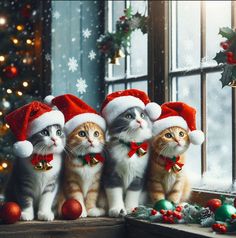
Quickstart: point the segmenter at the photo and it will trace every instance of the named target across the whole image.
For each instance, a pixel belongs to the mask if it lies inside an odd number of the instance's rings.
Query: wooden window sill
[[[68,221],[56,220],[52,222],[43,222],[39,221],[27,222],[20,222],[10,225],[0,225],[0,237],[3,238],[66,238],[114,238],[125,238],[125,230],[124,219],[107,218],[103,217],[101,218],[83,218],[73,221]]]
[[[178,237],[179,238],[213,238],[211,237],[218,238],[230,238],[234,236],[235,238],[236,233],[232,234],[224,234],[224,235],[213,232],[211,228],[203,228],[196,224],[169,224],[151,223],[146,221],[142,221],[131,218],[126,218],[126,232],[128,238],[174,238]]]

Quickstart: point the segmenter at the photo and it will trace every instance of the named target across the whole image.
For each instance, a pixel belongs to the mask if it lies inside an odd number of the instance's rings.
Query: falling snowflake
[[[96,54],[92,49],[89,53],[88,57],[91,61],[95,59],[96,55]]]
[[[87,29],[83,30],[83,37],[87,39],[91,36],[91,29],[90,31],[87,27]]]
[[[46,61],[50,61],[51,59],[51,55],[48,53],[45,54],[45,59]]]
[[[76,83],[77,91],[77,92],[82,93],[80,94],[86,93],[86,89],[88,86],[85,80],[81,78],[79,79],[77,79],[77,85]]]
[[[68,67],[69,67],[69,71],[74,72],[77,70],[78,66],[77,60],[73,57],[71,58],[69,58]]]
[[[53,14],[53,18],[58,19],[60,18],[61,14],[57,11],[56,10]]]

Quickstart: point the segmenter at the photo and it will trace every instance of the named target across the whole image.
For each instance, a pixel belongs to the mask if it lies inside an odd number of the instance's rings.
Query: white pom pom
[[[193,130],[195,131],[191,131],[189,134],[190,142],[195,145],[199,145],[203,143],[205,138],[204,133],[202,131],[198,130]]]
[[[53,106],[52,101],[55,97],[53,95],[49,95],[45,97],[43,101],[44,101],[44,103],[50,106]]]
[[[161,109],[160,105],[156,104],[158,103],[150,102],[152,103],[148,103],[145,108],[146,111],[151,120],[155,121],[156,120],[158,119],[161,114]]]
[[[17,142],[13,145],[13,149],[16,156],[23,158],[29,157],[33,152],[33,146],[30,141],[24,140],[26,141],[21,141]]]

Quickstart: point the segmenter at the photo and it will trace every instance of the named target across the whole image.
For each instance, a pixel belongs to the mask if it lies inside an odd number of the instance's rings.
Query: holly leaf
[[[227,59],[227,58],[226,54],[224,52],[220,51],[220,53],[219,51],[213,59],[214,60],[218,63],[216,64],[225,63]]]
[[[233,78],[232,74],[233,70],[233,66],[231,65],[225,65],[223,72],[222,71],[220,80],[222,84],[222,88],[229,84],[232,80]]]
[[[219,34],[223,37],[228,38],[226,39],[231,40],[235,35],[236,34],[231,28],[227,27],[223,27],[221,28],[220,29]]]

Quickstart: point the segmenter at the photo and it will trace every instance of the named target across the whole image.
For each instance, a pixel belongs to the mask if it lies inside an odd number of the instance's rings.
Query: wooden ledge
[[[224,235],[213,232],[211,228],[203,228],[196,224],[169,224],[151,223],[147,221],[132,219],[134,218],[126,218],[126,228],[127,236],[130,238],[177,238],[175,237],[182,238],[214,238],[230,238],[234,236],[235,238],[236,233],[232,234],[224,234]]]
[[[0,225],[0,237],[3,238],[53,238],[73,238],[111,238],[121,238],[125,237],[125,230],[124,219],[120,219],[110,218],[100,217],[102,218],[83,218],[73,221],[56,220],[52,222],[32,221],[34,222],[19,222],[15,224],[9,225]]]

